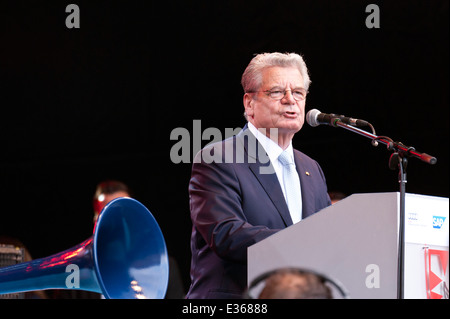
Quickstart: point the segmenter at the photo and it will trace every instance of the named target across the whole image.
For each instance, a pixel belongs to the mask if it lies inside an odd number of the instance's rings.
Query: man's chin
[[[285,125],[283,125],[278,128],[279,133],[282,134],[293,134],[297,133],[301,129],[303,125],[298,123],[288,123]]]

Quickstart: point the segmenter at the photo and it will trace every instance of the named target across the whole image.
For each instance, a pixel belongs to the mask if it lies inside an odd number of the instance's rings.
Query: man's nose
[[[289,105],[295,104],[295,100],[292,94],[291,90],[287,90],[286,89],[285,94],[281,101],[284,104],[291,104]]]

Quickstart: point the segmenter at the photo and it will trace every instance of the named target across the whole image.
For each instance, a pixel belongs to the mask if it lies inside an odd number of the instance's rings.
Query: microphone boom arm
[[[403,157],[405,156],[418,158],[420,160],[431,165],[436,165],[437,159],[429,154],[417,152],[414,147],[410,147],[406,146],[400,142],[394,142],[391,138],[384,136],[379,136],[353,126],[344,123],[337,117],[332,126],[341,127],[345,129],[366,137],[370,139],[374,142],[376,141],[386,145],[388,150],[397,152]],[[377,144],[372,143],[375,147]]]

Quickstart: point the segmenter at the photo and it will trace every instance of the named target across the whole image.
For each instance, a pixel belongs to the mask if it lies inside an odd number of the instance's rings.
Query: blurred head
[[[334,204],[339,201],[345,198],[346,198],[346,196],[343,192],[337,191],[331,191],[328,193],[332,204]]]
[[[293,269],[283,269],[275,272],[266,279],[264,288],[261,292],[258,298],[261,299],[331,299],[332,295],[329,287],[324,284],[324,279],[314,273]]]
[[[121,197],[131,197],[131,192],[127,185],[119,181],[111,180],[101,182],[97,185],[93,200],[94,216],[94,223],[96,222],[100,214],[103,209],[108,203],[114,199]]]

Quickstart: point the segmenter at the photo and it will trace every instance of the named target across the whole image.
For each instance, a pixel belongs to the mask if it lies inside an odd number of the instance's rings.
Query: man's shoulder
[[[296,149],[294,149],[294,158],[295,158],[305,165],[317,167],[319,166],[318,162],[314,159],[304,153],[303,152]]]
[[[247,127],[245,127],[236,134],[220,141],[211,143],[202,148],[195,157],[194,163],[215,164],[220,164],[224,163],[231,164],[256,163],[255,162],[265,163],[269,162],[266,154],[256,138]]]
[[[298,158],[312,161],[316,161],[313,159],[312,158],[301,151],[297,149],[294,148],[293,150],[294,152],[294,156]]]

